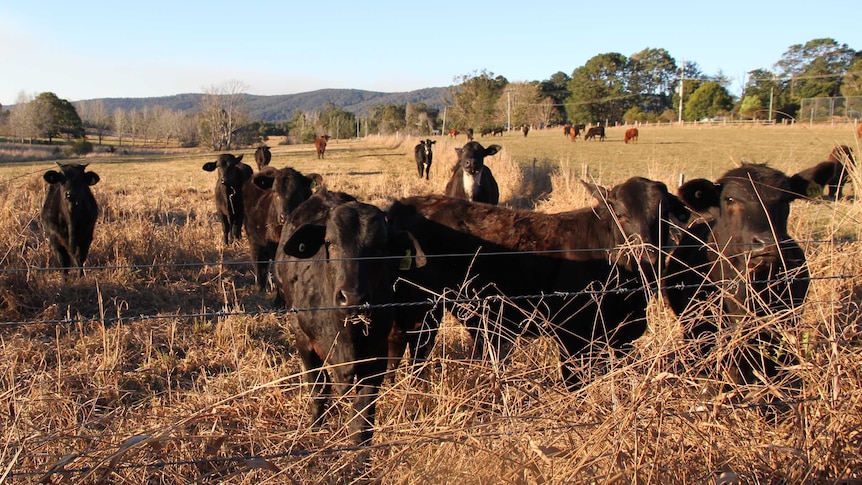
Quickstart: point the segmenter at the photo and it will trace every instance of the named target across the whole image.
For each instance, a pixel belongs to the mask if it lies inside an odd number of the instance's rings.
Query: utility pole
[[[681,69],[681,75],[679,91],[680,98],[679,109],[679,124],[682,125],[683,123],[683,106],[684,84],[684,74],[685,62],[682,58]]]
[[[507,130],[511,131],[511,91],[506,90],[507,96]]]
[[[770,98],[769,102],[768,119],[771,123],[772,120],[773,114],[773,99],[774,85],[776,81],[776,78],[774,74],[773,76],[773,81],[770,90]]]
[[[447,106],[444,105],[444,108],[442,126],[441,135],[444,135],[446,132],[446,122]]]

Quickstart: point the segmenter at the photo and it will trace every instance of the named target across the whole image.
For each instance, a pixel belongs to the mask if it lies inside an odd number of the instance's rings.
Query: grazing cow
[[[395,286],[397,302],[427,301],[427,291],[451,299],[479,297],[472,309],[459,308],[454,312],[466,325],[481,346],[481,328],[487,324],[498,351],[506,347],[498,342],[526,335],[550,334],[558,340],[562,362],[589,349],[626,348],[646,330],[646,307],[663,259],[657,247],[669,242],[667,221],[670,214],[684,221],[689,213],[664,184],[635,177],[609,190],[590,184],[586,184],[600,203],[595,206],[557,214],[547,214],[481,204],[440,196],[417,196],[396,201],[388,211],[393,228],[410,232],[428,258],[425,267],[406,270]],[[432,347],[443,309],[439,303],[429,311],[428,307],[399,307],[391,342],[391,357],[398,359],[408,343],[414,359],[423,359]],[[562,370],[569,385],[577,384],[576,372],[566,364]]]
[[[505,130],[503,127],[496,127],[491,129],[491,135],[494,136],[498,135],[498,134],[502,137]]]
[[[625,131],[624,139],[624,143],[628,144],[630,141],[635,142],[638,140],[638,134],[639,136],[638,129],[636,128],[630,128]]]
[[[480,135],[483,137],[492,133],[492,128],[485,128],[481,130]]]
[[[744,329],[746,320],[752,316],[763,316],[794,309],[802,304],[810,284],[804,252],[786,231],[791,201],[806,195],[810,183],[798,174],[790,177],[779,171],[760,164],[745,164],[729,171],[715,183],[704,179],[693,179],[679,188],[680,198],[692,209],[699,212],[716,210],[714,219],[696,224],[689,228],[669,257],[663,291],[673,311],[684,318],[685,338],[695,341],[699,352],[705,354],[716,345],[719,331],[730,326]],[[775,376],[780,365],[773,357],[778,354],[789,355],[780,349],[780,339],[767,329],[759,332],[752,339],[762,351],[752,350],[732,363],[730,369],[735,382],[753,383],[758,375]]]
[[[456,138],[460,133],[458,130],[454,129],[450,130],[449,129],[448,135],[453,138]]]
[[[314,142],[318,159],[323,159],[324,157],[325,151],[327,144],[331,137],[328,135],[321,135],[316,137],[315,142]]]
[[[98,207],[90,187],[99,182],[100,178],[95,172],[85,172],[87,165],[74,164],[64,165],[58,163],[60,171],[49,170],[44,173],[43,178],[49,185],[41,213],[41,220],[53,251],[58,259],[65,275],[70,267],[78,267],[79,274],[83,274],[83,266],[91,244],[98,213]]]
[[[572,125],[568,123],[566,123],[563,127],[564,136],[567,137],[567,138],[571,136],[571,133]]]
[[[414,148],[414,156],[417,166],[419,177],[428,180],[433,157],[432,146],[436,141],[429,139],[421,140]]]
[[[844,144],[833,148],[826,161],[820,163],[815,166],[800,172],[799,175],[809,181],[814,182],[820,186],[819,192],[816,187],[808,195],[811,197],[822,197],[822,187],[828,187],[828,195],[830,198],[839,199],[843,196],[843,188],[850,176],[850,171],[854,169],[855,165],[855,161],[852,149]]]
[[[369,444],[372,438],[377,392],[387,366],[388,338],[393,322],[392,308],[378,306],[392,301],[394,279],[401,261],[391,255],[405,256],[405,250],[415,248],[403,232],[392,231],[387,225],[385,213],[376,207],[356,201],[353,197],[321,188],[292,213],[285,224],[277,253],[276,269],[287,308],[300,309],[288,322],[305,371],[304,378],[310,388],[313,426],[318,429],[322,424],[332,383],[341,396],[352,387],[354,394],[348,428],[354,441],[359,444]]]
[[[859,123],[856,128],[856,137],[862,139],[862,123]]]
[[[523,134],[524,138],[525,137],[527,136],[529,131],[530,131],[530,126],[526,124],[524,124],[523,126],[522,124],[521,130]]]
[[[602,142],[605,138],[605,126],[597,126],[589,128],[584,136],[584,140],[596,139],[595,138],[597,135]]]
[[[495,205],[499,203],[499,187],[490,169],[484,165],[484,158],[495,154],[503,148],[498,145],[491,145],[486,148],[474,141],[466,144],[462,147],[456,149],[458,159],[451,176],[446,186],[445,192],[447,196],[460,198],[478,202],[482,202]]]
[[[215,189],[215,196],[216,206],[223,229],[223,238],[224,244],[228,244],[230,236],[235,240],[241,239],[242,229],[244,219],[243,186],[253,175],[253,168],[241,162],[243,155],[237,156],[230,154],[220,154],[215,162],[208,162],[203,165],[203,170],[210,172],[218,170],[218,177]]]
[[[467,139],[468,142],[474,140],[474,131],[472,128],[468,128],[465,132]]]
[[[249,241],[251,259],[255,266],[256,283],[260,292],[264,291],[268,280],[270,262],[274,260],[285,220],[301,203],[310,198],[315,187],[321,186],[322,178],[319,174],[304,175],[292,168],[275,169],[271,167],[266,167],[243,185],[243,193],[245,216],[244,225]]]
[[[256,148],[255,150],[254,157],[258,170],[262,170],[264,166],[268,166],[271,160],[272,155],[269,147],[264,145]]]

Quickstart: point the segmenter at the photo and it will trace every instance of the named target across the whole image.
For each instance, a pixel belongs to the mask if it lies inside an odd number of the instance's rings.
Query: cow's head
[[[458,164],[464,172],[469,174],[474,175],[480,172],[484,165],[484,158],[498,153],[503,148],[495,144],[485,148],[479,142],[471,141],[460,148],[456,148],[456,152],[458,157]]]
[[[675,195],[669,193],[666,184],[640,177],[633,177],[609,190],[598,185],[581,181],[599,202],[598,211],[608,209],[612,214],[611,220],[614,237],[614,246],[622,246],[627,243],[631,244],[630,250],[623,251],[621,263],[629,269],[634,269],[637,261],[654,266],[660,262],[660,248],[670,244],[670,225],[682,225],[689,219],[689,211]]]
[[[420,140],[420,143],[423,147],[425,154],[428,155],[432,153],[432,145],[437,142],[436,141],[429,139],[425,139],[427,140]]]
[[[231,154],[220,154],[216,161],[204,163],[202,169],[209,172],[218,171],[218,183],[226,188],[229,194],[240,193],[242,185],[251,177],[252,171],[250,167],[241,162],[244,155],[235,156]]]
[[[73,164],[65,165],[57,163],[61,171],[50,170],[46,171],[43,177],[46,182],[52,185],[56,184],[62,187],[62,191],[63,197],[71,207],[75,207],[82,203],[84,197],[91,193],[89,187],[98,183],[100,179],[98,175],[94,172],[85,172],[87,165]]]
[[[739,269],[756,267],[779,262],[782,256],[783,246],[793,241],[786,231],[791,202],[808,194],[810,182],[798,173],[790,177],[779,171],[760,164],[745,164],[740,167],[729,171],[714,183],[703,179],[695,179],[681,186],[678,193],[683,202],[697,212],[712,211],[716,214],[712,232],[715,244],[723,256]]]
[[[289,167],[278,170],[272,170],[259,173],[252,178],[252,183],[261,189],[266,190],[273,189],[274,201],[273,205],[278,215],[278,223],[283,224],[288,216],[303,202],[311,197],[315,189],[322,185],[322,176],[316,173],[306,176],[294,169]]]
[[[290,236],[284,245],[284,253],[302,259],[315,258],[327,260],[327,264],[319,266],[324,274],[320,275],[322,306],[343,307],[386,302],[390,298],[395,274],[404,255],[411,251],[421,252],[415,247],[417,243],[402,231],[393,230],[388,226],[385,213],[376,207],[356,201],[351,201],[331,208],[325,223],[308,223],[300,225]],[[349,313],[357,313],[355,309]]]

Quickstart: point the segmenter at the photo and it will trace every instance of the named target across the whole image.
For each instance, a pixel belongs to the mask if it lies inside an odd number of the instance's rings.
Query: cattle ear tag
[[[817,183],[812,181],[808,184],[806,192],[807,197],[812,198],[818,198],[822,196],[823,192],[823,187]]]
[[[407,271],[411,268],[412,258],[412,251],[408,249],[409,250],[405,250],[405,256],[401,260],[399,264],[399,270],[403,271]]]

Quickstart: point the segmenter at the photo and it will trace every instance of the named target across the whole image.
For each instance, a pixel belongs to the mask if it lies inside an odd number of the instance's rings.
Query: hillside
[[[289,119],[296,110],[307,111],[321,110],[330,102],[336,107],[356,114],[361,117],[367,115],[371,108],[378,105],[391,104],[422,103],[434,108],[443,109],[443,98],[446,88],[426,88],[408,92],[388,93],[351,89],[325,89],[302,93],[266,96],[254,95],[246,95],[248,108],[252,119],[273,122]],[[186,93],[169,96],[144,98],[102,98],[109,113],[118,108],[124,110],[151,108],[158,106],[178,111],[190,111],[198,108],[203,93]]]

